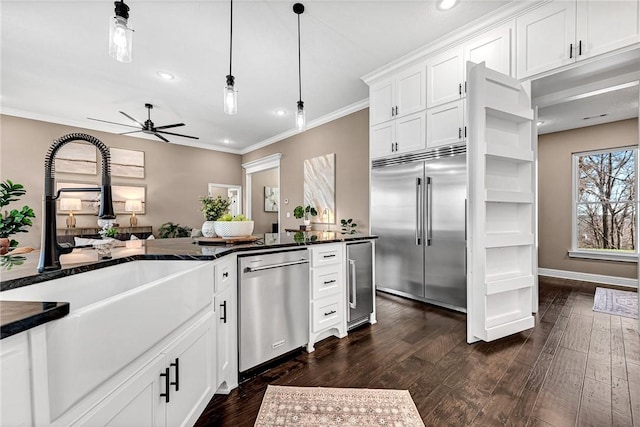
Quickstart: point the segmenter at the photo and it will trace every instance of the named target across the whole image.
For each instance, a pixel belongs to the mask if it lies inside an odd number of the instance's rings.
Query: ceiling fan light
[[[306,126],[306,119],[305,114],[304,105],[303,101],[298,101],[297,106],[296,119],[296,128],[300,131],[304,131]]]
[[[127,63],[131,62],[132,54],[132,36],[133,30],[128,27],[129,8],[122,0],[114,2],[115,6],[115,16],[110,19],[109,34],[109,55],[118,61]]]
[[[234,86],[234,78],[232,75],[228,75],[227,78],[226,85],[224,89],[224,113],[231,115],[237,114],[237,91]]]
[[[456,5],[458,4],[459,0],[439,0],[437,4],[437,8],[441,10],[448,10],[452,8]]]

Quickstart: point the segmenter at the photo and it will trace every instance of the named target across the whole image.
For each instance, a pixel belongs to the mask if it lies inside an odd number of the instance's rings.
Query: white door
[[[576,7],[574,1],[555,1],[533,10],[517,18],[516,22],[517,42],[517,78],[521,79],[568,64],[576,60],[575,45],[575,17]]]
[[[538,311],[534,305],[536,280],[535,221],[535,186],[534,153],[532,142],[533,112],[529,93],[518,80],[488,69],[482,64],[477,65],[469,64],[467,101],[468,109],[468,174],[467,309],[467,341],[471,343],[479,340],[490,341],[534,327],[533,311]]]
[[[640,1],[599,1],[577,0],[577,29],[578,59],[588,58],[593,56],[636,43],[640,41]]]
[[[404,153],[424,149],[426,144],[425,135],[425,111],[417,113],[394,120],[396,123],[396,142],[394,154]]]
[[[373,159],[393,154],[395,151],[395,121],[390,121],[370,128],[370,157]]]
[[[474,63],[486,62],[486,67],[507,75],[513,76],[514,71],[512,67],[512,54],[514,31],[514,21],[510,21],[509,23],[495,29],[487,32],[471,40],[464,45],[464,56],[465,62],[470,61]]]
[[[398,76],[396,85],[397,91],[397,108],[394,112],[394,117],[400,117],[424,110],[426,107],[426,79],[425,77],[426,67],[425,63],[421,63],[407,70]]]
[[[464,141],[466,132],[464,124],[464,99],[459,100],[436,107],[427,110],[427,148],[453,144]]]
[[[453,48],[427,61],[427,107],[429,108],[459,99],[464,95],[463,69],[464,71],[462,48]]]
[[[373,125],[385,122],[391,120],[395,111],[394,92],[394,84],[392,80],[390,80],[371,87],[370,92],[370,125]]]

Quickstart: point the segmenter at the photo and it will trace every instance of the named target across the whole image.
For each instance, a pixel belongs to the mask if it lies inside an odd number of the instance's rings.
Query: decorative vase
[[[304,224],[305,226],[309,226],[311,224],[311,220],[309,219],[304,219]]]
[[[216,221],[205,221],[202,226],[201,231],[203,236],[206,237],[215,237],[216,235],[214,226],[215,222]]]
[[[0,238],[0,255],[4,255],[8,253],[10,246],[10,239],[6,238]]]
[[[111,250],[115,242],[114,239],[104,239],[94,242],[93,246],[97,253],[99,259],[111,259],[112,257]]]
[[[215,221],[214,224],[215,229],[215,233],[219,236],[224,238],[231,237],[240,237],[249,236],[252,234],[254,226],[254,221]]]

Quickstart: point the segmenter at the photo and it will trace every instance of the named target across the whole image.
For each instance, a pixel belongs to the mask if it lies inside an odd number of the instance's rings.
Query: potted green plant
[[[202,205],[200,209],[204,216],[206,221],[202,224],[202,235],[205,237],[215,237],[214,222],[227,213],[231,202],[229,198],[222,198],[220,195],[214,198],[210,196],[204,196],[199,199]]]
[[[294,210],[294,217],[298,219],[304,218],[304,226],[301,226],[301,229],[305,229],[309,226],[311,221],[311,217],[314,217],[318,215],[318,213],[314,206],[308,205],[304,208],[299,204]]]
[[[0,255],[6,254],[9,250],[18,246],[18,241],[8,238],[13,234],[21,232],[27,232],[27,227],[32,226],[32,222],[31,218],[36,218],[33,209],[28,206],[23,206],[20,210],[14,209],[3,212],[0,223]],[[18,201],[20,197],[27,193],[23,185],[7,180],[0,184],[0,209],[8,205],[12,202]]]
[[[181,226],[172,222],[168,222],[161,225],[158,232],[158,238],[170,238],[189,237],[191,233],[191,228],[187,226]]]
[[[357,232],[357,224],[353,222],[353,221],[352,217],[348,219],[342,219],[340,220],[341,224],[341,233],[346,234],[356,234]]]

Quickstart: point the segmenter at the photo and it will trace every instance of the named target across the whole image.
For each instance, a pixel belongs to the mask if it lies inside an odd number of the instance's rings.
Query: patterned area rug
[[[265,394],[254,427],[289,426],[334,426],[365,427],[370,426],[415,427],[424,425],[409,392],[404,390],[304,387],[273,386],[269,385]]]
[[[633,318],[638,318],[638,292],[624,291],[597,287],[595,293],[593,310],[610,314],[615,315]]]

